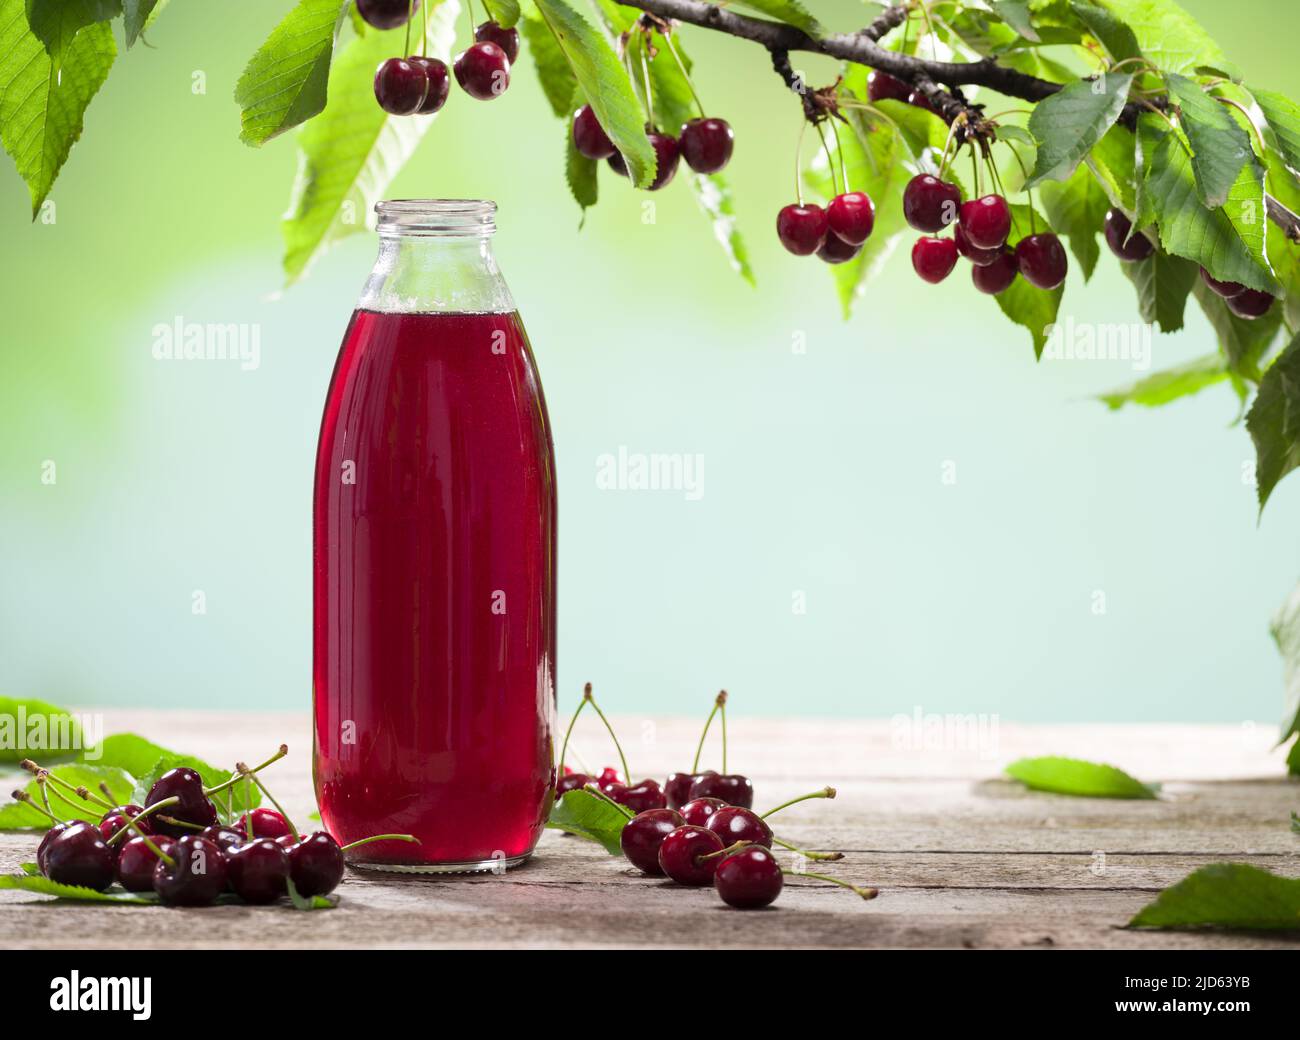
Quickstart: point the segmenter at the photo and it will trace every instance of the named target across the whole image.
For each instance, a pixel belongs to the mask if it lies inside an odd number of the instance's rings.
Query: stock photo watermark
[[[29,712],[25,704],[19,703],[13,712],[0,712],[0,751],[32,753],[68,752],[75,751],[81,752],[86,760],[93,761],[102,757],[103,716],[95,713],[73,713],[39,710]]]
[[[617,453],[605,453],[597,456],[595,478],[597,490],[606,491],[665,491],[682,493],[685,501],[698,501],[704,497],[704,455],[700,453],[654,453],[632,452],[625,446],[619,446]]]
[[[1102,323],[1076,322],[1072,316],[1067,316],[1064,321],[1045,326],[1043,330],[1046,340],[1042,355],[1045,360],[1068,361],[1128,361],[1133,371],[1144,372],[1150,369],[1152,360],[1153,326],[1146,323]]]
[[[260,367],[261,349],[261,325],[256,323],[189,322],[179,314],[169,323],[157,323],[151,330],[152,341],[151,354],[156,361],[211,361],[236,362],[242,371],[254,371]]]
[[[891,745],[895,750],[907,752],[975,750],[982,761],[993,760],[999,756],[999,715],[984,713],[928,713],[918,704],[911,714],[899,713],[891,718]]]

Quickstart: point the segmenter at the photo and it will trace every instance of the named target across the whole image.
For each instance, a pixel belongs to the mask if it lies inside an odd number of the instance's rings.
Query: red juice
[[[554,458],[547,412],[530,346],[516,313],[384,313],[356,310],[341,349],[326,402],[317,457],[314,504],[314,711],[315,787],[323,824],[343,844],[379,833],[412,833],[421,843],[376,842],[348,853],[354,862],[420,869],[475,869],[518,860],[532,852],[549,811],[554,778],[552,729],[555,709],[556,505]]]

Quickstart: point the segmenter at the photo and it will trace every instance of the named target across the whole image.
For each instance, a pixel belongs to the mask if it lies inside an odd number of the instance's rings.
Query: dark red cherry
[[[605,794],[614,801],[636,812],[665,808],[667,804],[667,799],[657,781],[648,778],[635,785],[613,784],[606,785]]]
[[[1225,302],[1231,312],[1238,317],[1248,320],[1254,320],[1263,316],[1272,308],[1275,298],[1270,294],[1249,288],[1245,288],[1241,293],[1226,299]]]
[[[994,262],[985,266],[972,265],[972,282],[980,292],[992,295],[996,295],[1006,290],[1014,281],[1017,276],[1019,268],[1014,251],[1004,248]]]
[[[812,255],[821,247],[828,230],[828,223],[825,211],[815,204],[790,204],[779,210],[777,221],[778,236],[786,250],[798,256]]]
[[[425,67],[416,65],[407,59],[393,57],[385,60],[377,68],[373,83],[376,99],[383,110],[394,115],[414,115],[424,102],[430,85]]]
[[[1068,262],[1065,250],[1057,236],[1051,233],[1040,233],[1023,238],[1016,247],[1016,254],[1020,272],[1032,285],[1045,290],[1052,290],[1060,286],[1066,277]]]
[[[446,102],[449,92],[450,77],[447,65],[439,59],[425,56],[412,56],[407,59],[411,64],[424,72],[429,83],[423,101],[417,110],[417,114],[431,114],[440,110]]]
[[[475,39],[479,42],[490,42],[498,46],[503,52],[511,65],[515,63],[519,53],[520,41],[519,32],[514,28],[505,28],[492,19],[479,24],[475,30]]]
[[[383,30],[395,28],[406,23],[411,11],[410,0],[356,0],[357,13],[370,25]],[[420,11],[420,0],[415,0],[414,11]]]
[[[98,824],[98,828],[102,837],[106,843],[120,831],[128,828],[127,821],[135,819],[142,810],[140,806],[132,805],[122,805],[106,812]],[[150,818],[146,817],[132,833],[137,834],[141,831],[151,834]],[[121,842],[109,846],[116,856],[121,847]]]
[[[623,783],[624,781],[615,768],[611,766],[606,766],[596,779],[596,783],[602,788],[607,785],[613,783]]]
[[[164,808],[151,816],[153,832],[179,838],[192,834],[192,830],[175,824],[168,824],[163,816],[188,823],[200,828],[208,827],[219,822],[215,808],[204,792],[202,778],[198,772],[187,767],[178,767],[163,774],[151,787],[146,800],[145,809],[164,799],[175,797],[179,799],[177,803]]]
[[[240,816],[230,829],[241,835],[248,835],[248,823],[251,816],[253,837],[275,838],[292,834],[291,828],[283,815],[277,811],[260,806]]]
[[[834,197],[827,206],[826,213],[829,230],[850,246],[861,246],[869,237],[874,227],[874,205],[870,197],[864,192],[847,192]]]
[[[243,830],[236,831],[232,825],[229,826],[218,824],[204,829],[199,835],[215,843],[225,852],[245,842],[248,838]]]
[[[769,905],[778,897],[783,886],[783,876],[775,858],[769,850],[760,846],[750,846],[721,859],[714,876],[714,885],[720,897],[730,906],[741,909],[755,909]]]
[[[829,230],[816,254],[822,261],[832,265],[846,262],[855,258],[862,251],[862,246],[855,246],[846,242],[833,232]]]
[[[664,791],[667,801],[668,808],[679,809],[689,800],[690,789],[696,780],[705,775],[712,774],[716,771],[706,771],[702,773],[674,773],[669,776],[664,786]]]
[[[1127,262],[1141,261],[1152,255],[1154,247],[1150,240],[1141,233],[1130,234],[1132,227],[1131,223],[1125,214],[1117,208],[1111,208],[1107,213],[1104,224],[1104,235],[1109,248],[1121,260]]]
[[[931,102],[926,95],[919,91],[913,90],[908,94],[907,101],[910,105],[938,115],[938,111]]]
[[[559,780],[556,785],[556,799],[562,798],[568,791],[582,788],[594,781],[584,773],[570,773]]]
[[[174,859],[173,865],[161,860],[156,864],[152,886],[164,904],[178,906],[199,906],[211,904],[226,887],[228,872],[225,854],[216,843],[200,836],[187,835],[178,839],[169,853]]]
[[[708,820],[720,809],[726,806],[725,802],[716,798],[703,797],[690,800],[681,806],[680,812],[686,824],[697,826],[707,826]]]
[[[46,868],[45,857],[50,844],[70,825],[65,823],[56,823],[46,832],[38,846],[36,853],[36,862],[41,872],[45,873]]]
[[[455,78],[462,89],[472,97],[481,100],[490,100],[502,95],[509,85],[510,63],[504,50],[493,42],[476,42],[455,58],[453,65]]]
[[[723,118],[695,118],[683,125],[680,132],[679,143],[682,157],[690,168],[696,172],[706,174],[716,173],[727,165],[732,155],[734,146],[734,134],[728,123]]]
[[[153,879],[156,866],[160,861],[143,837],[137,836],[124,841],[117,862],[117,880],[128,890],[134,892],[153,892]],[[171,855],[176,843],[172,838],[162,835],[151,836],[149,841],[165,855]]]
[[[772,843],[772,831],[764,821],[750,810],[736,806],[725,806],[710,816],[706,826],[710,830],[717,834],[722,841],[724,847],[743,841],[750,842],[770,848]]]
[[[599,123],[590,105],[584,105],[575,112],[572,127],[572,136],[576,150],[582,155],[593,160],[610,159],[616,155],[615,147]],[[625,168],[622,172],[626,175]]]
[[[938,232],[958,218],[961,204],[961,194],[956,185],[927,174],[919,174],[911,179],[905,188],[903,202],[905,220],[914,229],[929,233]]]
[[[1004,252],[1003,248],[987,249],[979,249],[971,244],[961,224],[957,223],[953,227],[953,235],[959,254],[976,266],[986,266],[995,262]]]
[[[954,240],[949,238],[921,237],[914,245],[911,256],[914,269],[923,280],[932,284],[939,284],[950,274],[958,259],[958,251]]]
[[[656,155],[657,164],[655,177],[645,190],[657,191],[672,181],[677,170],[680,154],[679,144],[675,137],[650,130],[648,137]]]
[[[298,892],[304,896],[327,895],[342,881],[345,868],[344,854],[336,840],[328,832],[318,831],[292,845],[288,851],[291,878]]]
[[[97,826],[83,821],[76,821],[65,826],[63,830],[50,840],[44,851],[45,874],[51,881],[103,891],[112,885],[116,871],[115,856],[103,839]]]
[[[912,89],[909,85],[889,74],[880,70],[874,70],[869,74],[867,83],[868,99],[873,102],[888,99],[907,101],[911,93]]]
[[[707,885],[712,882],[720,857],[710,855],[721,851],[725,847],[717,835],[703,827],[689,824],[678,827],[661,840],[658,850],[658,864],[660,872],[679,884],[695,886]]]
[[[666,836],[684,824],[680,814],[673,810],[665,808],[654,808],[640,812],[623,826],[620,837],[620,843],[624,854],[631,863],[645,874],[659,877],[663,872],[659,864],[659,847]]]
[[[707,798],[716,798],[729,805],[751,808],[753,801],[753,790],[751,782],[747,777],[737,774],[706,774],[693,785],[690,792],[690,799]]]
[[[625,161],[620,153],[616,151],[606,159],[607,163],[611,169],[621,176],[628,177],[628,170]]]
[[[228,854],[228,880],[235,893],[250,904],[262,904],[271,902],[287,893],[286,880],[290,871],[290,860],[283,847],[271,838],[257,838],[232,849]]]
[[[996,249],[1005,244],[1010,234],[1012,223],[1011,210],[1005,198],[995,193],[963,203],[960,208],[959,222],[972,246],[981,249]]]
[[[1246,291],[1246,286],[1240,283],[1228,281],[1221,281],[1213,277],[1203,266],[1200,270],[1201,278],[1210,289],[1224,299],[1229,299],[1242,294]]]

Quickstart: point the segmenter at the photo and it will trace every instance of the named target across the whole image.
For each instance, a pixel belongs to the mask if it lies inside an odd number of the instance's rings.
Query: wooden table
[[[1210,725],[1040,726],[1003,723],[982,733],[959,727],[860,721],[745,719],[730,719],[731,767],[753,778],[758,809],[830,783],[839,790],[837,800],[805,802],[780,815],[777,834],[804,847],[844,850],[848,858],[827,869],[855,883],[879,886],[881,895],[868,904],[834,887],[791,881],[773,910],[751,913],[728,911],[710,889],[690,890],[644,876],[589,842],[547,831],[532,862],[502,876],[424,878],[349,872],[336,910],[313,913],[232,906],[195,910],[57,903],[23,893],[0,892],[0,942],[11,948],[83,946],[222,947],[496,946],[1089,947],[1296,947],[1297,936],[1132,932],[1119,927],[1157,891],[1209,861],[1241,861],[1300,877],[1300,838],[1289,830],[1289,813],[1300,808],[1300,785],[1286,781],[1273,727]],[[105,732],[133,731],[218,764],[259,760],[283,740],[292,752],[266,778],[291,813],[304,818],[313,808],[307,721],[304,715],[107,711]],[[1019,756],[1058,753],[1110,762],[1164,786],[1160,801],[1134,802],[1077,799],[1032,793],[998,776],[1003,765]],[[689,767],[700,721],[628,717],[616,720],[637,777]],[[592,767],[614,760],[608,743],[584,717],[574,744]],[[12,872],[33,855],[35,836],[0,834],[0,871]]]

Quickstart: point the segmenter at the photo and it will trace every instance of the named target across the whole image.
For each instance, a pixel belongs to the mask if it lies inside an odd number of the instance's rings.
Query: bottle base
[[[458,862],[419,864],[393,864],[370,862],[348,859],[348,866],[367,871],[412,874],[454,874],[503,873],[507,870],[524,864],[532,856],[531,852],[520,856],[491,858],[485,860]]]

